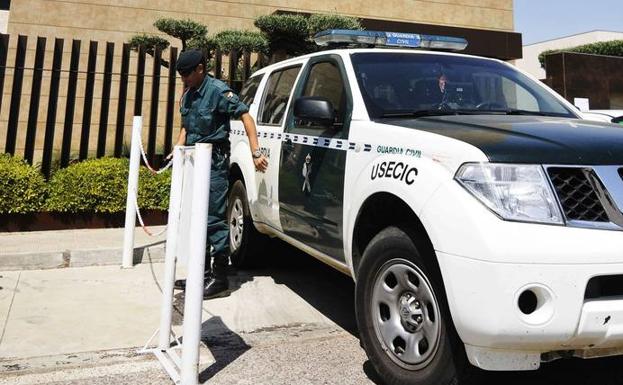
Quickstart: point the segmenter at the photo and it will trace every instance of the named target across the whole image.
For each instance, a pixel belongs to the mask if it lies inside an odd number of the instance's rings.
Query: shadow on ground
[[[267,254],[261,261],[261,267],[245,271],[253,276],[271,276],[276,283],[285,285],[311,305],[342,328],[358,338],[358,334],[354,306],[354,283],[351,278],[339,272],[306,254],[278,240],[272,240],[266,248]],[[617,385],[623,384],[623,357],[587,360],[575,359],[561,360],[542,365],[540,370],[533,372],[480,372],[477,377],[471,384],[478,385]],[[366,360],[362,369],[369,379],[378,384],[383,384],[370,362]]]

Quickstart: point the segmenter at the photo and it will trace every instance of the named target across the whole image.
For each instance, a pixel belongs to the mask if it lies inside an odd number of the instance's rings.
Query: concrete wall
[[[259,0],[244,2],[197,0],[114,0],[19,0],[11,3],[11,19],[9,23],[9,34],[19,33],[33,36],[40,35],[82,39],[124,41],[137,32],[157,32],[152,25],[155,20],[162,17],[189,18],[206,24],[212,33],[225,29],[253,28],[253,19],[280,10],[319,13],[335,12],[365,18],[372,18],[507,31],[513,31],[513,0],[444,0],[424,1],[402,0],[367,1],[299,0]]]
[[[0,11],[0,33],[7,33],[8,29],[9,13],[9,11]]]
[[[605,41],[623,39],[623,32],[597,31],[590,32],[574,35],[558,39],[527,45],[523,47],[523,59],[516,60],[515,65],[528,72],[539,79],[545,79],[546,75],[545,70],[542,68],[538,59],[539,54],[547,50],[568,48],[600,41]]]

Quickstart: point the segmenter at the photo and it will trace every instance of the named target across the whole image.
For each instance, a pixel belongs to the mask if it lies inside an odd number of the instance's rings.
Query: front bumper
[[[623,275],[623,232],[617,231],[582,229],[558,226],[508,222],[499,219],[457,185],[447,184],[438,191],[420,215],[435,247],[453,320],[459,335],[465,344],[470,361],[481,368],[493,370],[525,370],[538,368],[540,362],[563,356],[595,357],[623,353],[623,296],[586,297],[586,290],[589,280],[594,277]],[[536,299],[535,309],[528,314],[520,309],[520,295],[530,290]]]

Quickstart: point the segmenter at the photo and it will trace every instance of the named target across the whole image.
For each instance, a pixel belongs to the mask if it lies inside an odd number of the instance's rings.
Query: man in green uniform
[[[255,124],[247,106],[239,100],[238,96],[224,83],[207,75],[206,61],[201,51],[189,50],[181,53],[176,65],[177,70],[181,76],[186,89],[181,101],[182,127],[176,145],[192,145],[196,143],[212,143],[213,147],[210,184],[208,222],[208,249],[206,253],[204,299],[222,296],[228,293],[227,269],[230,251],[229,228],[226,218],[226,211],[229,182],[229,164],[230,146],[229,142],[230,118],[238,118],[242,120],[249,142],[256,171],[264,172],[269,163],[259,150]],[[185,289],[185,280],[178,280],[175,284],[176,289]]]

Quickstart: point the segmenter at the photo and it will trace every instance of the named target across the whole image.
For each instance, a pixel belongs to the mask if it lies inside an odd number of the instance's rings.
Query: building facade
[[[8,30],[9,11],[10,7],[10,0],[0,0],[0,33],[2,33],[6,34]]]
[[[515,62],[516,66],[528,72],[537,78],[542,80],[546,78],[546,72],[539,62],[538,57],[543,51],[552,50],[564,49],[597,42],[623,39],[623,32],[605,31],[592,31],[584,33],[569,36],[528,45],[523,47],[523,57]]]
[[[129,141],[133,110],[140,104],[146,121],[144,137],[148,137],[147,125],[155,125],[159,154],[166,150],[164,132],[170,133],[171,104],[166,100],[179,100],[183,90],[179,78],[166,78],[167,68],[162,67],[162,86],[154,91],[153,85],[154,61],[148,55],[143,76],[135,75],[138,61],[136,53],[132,53],[129,62],[129,76],[126,82],[121,81],[122,44],[138,33],[159,34],[153,24],[159,18],[189,19],[207,25],[210,34],[229,29],[254,30],[253,22],[259,16],[277,13],[336,13],[360,18],[365,29],[452,35],[466,38],[470,42],[467,52],[509,60],[521,57],[521,35],[513,32],[513,0],[392,0],[376,1],[290,0],[176,0],[0,0],[0,6],[8,9],[8,18],[0,14],[0,33],[4,19],[9,39],[5,46],[6,70],[4,82],[0,82],[2,97],[0,107],[0,151],[15,147],[15,154],[28,154],[28,140],[34,140],[34,163],[42,159],[45,127],[51,125],[47,121],[55,39],[64,39],[54,142],[55,152],[61,148],[63,129],[71,128],[71,155],[74,160],[78,149],[88,141],[89,157],[94,155],[98,140],[97,132],[108,129],[105,154],[111,154],[115,140],[111,132],[123,132],[125,149]],[[38,37],[44,37],[43,71],[40,75],[41,99],[37,109],[30,102],[36,70],[35,60]],[[72,48],[78,40],[81,44],[75,97],[67,99]],[[16,98],[14,76],[18,61],[18,36],[27,37],[27,44],[22,45],[25,55],[20,100]],[[105,77],[106,54],[110,43],[114,43],[111,78],[107,83]],[[68,99],[76,104],[72,120],[67,121]],[[17,136],[14,145],[1,147],[10,133]],[[174,138],[181,123],[178,113],[174,113]],[[159,100],[154,114],[150,99],[156,94]],[[145,83],[138,99],[137,77]],[[171,98],[167,84],[175,84],[175,97]],[[27,127],[34,131],[32,119],[36,120],[36,133],[27,134]],[[127,87],[127,92],[122,101],[129,107],[121,109],[121,96]],[[173,48],[181,45],[177,39],[170,39]],[[91,126],[91,135],[80,135]],[[118,113],[125,127],[120,130]],[[169,60],[168,50],[163,53],[163,58]],[[94,71],[87,69],[93,59]],[[94,43],[97,49],[90,56]],[[89,74],[95,79],[89,84]]]
[[[259,16],[281,11],[313,13],[335,13],[353,16],[365,19],[369,18],[387,20],[509,32],[513,32],[513,0],[435,0],[427,1],[401,0],[367,1],[295,0],[216,1],[204,0],[113,0],[20,0],[11,2],[11,16],[8,26],[8,33],[35,36],[46,36],[118,42],[125,41],[136,33],[157,33],[152,24],[156,19],[164,17],[187,18],[206,24],[212,34],[225,29],[254,29],[253,20]]]

